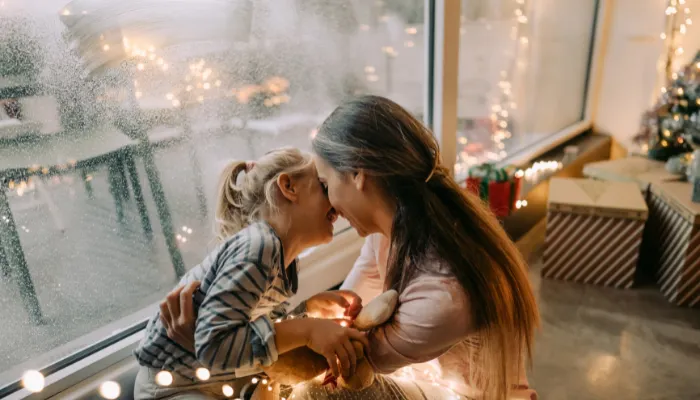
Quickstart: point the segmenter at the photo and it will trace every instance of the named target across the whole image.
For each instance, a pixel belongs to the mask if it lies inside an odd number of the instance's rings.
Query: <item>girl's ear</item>
[[[298,199],[298,194],[299,190],[297,181],[292,179],[291,176],[285,173],[281,173],[278,178],[276,182],[281,193],[285,198],[291,202],[296,202]]]

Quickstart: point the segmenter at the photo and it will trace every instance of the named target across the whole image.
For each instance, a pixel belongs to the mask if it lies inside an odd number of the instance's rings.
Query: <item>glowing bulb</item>
[[[139,63],[137,64],[137,68],[139,71],[143,71],[145,69],[145,65],[143,63]]]
[[[686,26],[685,24],[681,24],[679,29],[681,34],[685,34],[686,32]]]
[[[196,375],[199,380],[204,381],[208,380],[211,376],[210,372],[208,369],[204,368],[198,368],[195,372]]]
[[[343,327],[347,327],[348,325],[347,321],[341,321],[340,324]]]
[[[216,88],[217,87],[220,87],[221,85],[221,81],[219,80],[218,79],[215,83]]]
[[[204,82],[203,87],[205,90],[209,90],[211,88],[211,84],[209,83],[205,83]]]
[[[263,379],[261,383],[264,385],[267,385],[268,384],[268,380],[267,379]]]
[[[148,59],[152,61],[156,59],[156,55],[155,54],[151,54],[147,57],[150,58]]]
[[[527,44],[529,41],[527,37],[521,37],[520,42],[523,44]]]
[[[71,15],[70,11],[68,9],[64,9],[62,13],[64,16],[68,16]]]
[[[684,53],[684,49],[681,47],[680,47],[676,50],[676,54],[679,55],[683,54]]]
[[[171,100],[173,100],[174,96],[172,93],[168,93],[167,95],[166,93],[166,99]]]
[[[189,92],[190,91],[194,88],[193,87],[192,85],[187,85],[186,90],[187,91]]]
[[[256,384],[260,381],[259,380],[257,377],[253,377],[255,378],[252,378],[251,382],[254,384]]]
[[[405,31],[408,34],[413,35],[417,33],[417,29],[414,27],[408,27],[410,28],[406,28]]]
[[[660,36],[661,39],[664,40],[665,40],[667,36],[666,35],[665,33],[661,33]]]
[[[161,371],[156,374],[155,379],[156,383],[160,386],[170,386],[173,382],[173,378],[172,374],[168,371]]]
[[[99,393],[103,398],[113,400],[119,398],[121,391],[120,385],[116,382],[110,381],[106,381],[101,384],[99,388]]]
[[[272,391],[273,389],[271,385],[268,385],[267,389],[268,391]]]
[[[202,96],[198,96],[197,101],[201,103],[203,103],[204,99],[204,97]]]
[[[229,385],[223,385],[222,388],[222,392],[226,397],[230,397],[234,395],[234,389]]]
[[[685,23],[687,24],[685,25],[692,25],[692,20],[689,18],[687,18]]]
[[[22,384],[24,388],[30,392],[35,393],[41,392],[44,388],[45,383],[45,379],[43,375],[38,371],[33,370],[29,370],[24,373],[22,380]]]
[[[364,69],[365,73],[370,74],[374,73],[375,72],[375,68],[372,66],[366,66]]]
[[[110,50],[110,46],[107,44],[106,43],[103,47],[104,52],[105,51],[109,51]]]
[[[142,92],[138,91],[136,92],[135,93],[135,97],[137,98],[141,98],[142,96]]]

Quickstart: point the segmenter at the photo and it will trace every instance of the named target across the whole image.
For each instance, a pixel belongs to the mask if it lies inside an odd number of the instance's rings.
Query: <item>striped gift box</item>
[[[555,178],[550,181],[550,186],[542,277],[619,288],[630,288],[634,282],[645,223],[647,218],[647,207],[636,183],[626,182],[608,182],[583,179],[571,179]]]
[[[691,202],[691,184],[682,182],[671,182],[651,186],[650,211],[649,219],[650,225],[649,234],[646,240],[655,248],[654,259],[657,268],[655,276],[661,291],[672,303],[681,306],[695,307],[700,306],[700,204]]]

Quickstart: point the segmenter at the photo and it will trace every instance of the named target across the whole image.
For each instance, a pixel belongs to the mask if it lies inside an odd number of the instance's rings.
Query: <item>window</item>
[[[170,2],[165,0],[35,0],[1,0],[0,5],[0,259],[0,337],[0,387],[18,378],[25,369],[41,368],[101,340],[149,315],[154,304],[177,283],[177,276],[198,263],[213,246],[212,217],[215,189],[220,171],[229,160],[256,158],[274,146],[290,145],[308,149],[313,129],[346,96],[363,92],[389,96],[416,113],[422,115],[425,54],[423,0],[387,0],[263,0]]]
[[[597,6],[597,0],[462,0],[460,43],[457,154],[456,177],[464,177],[469,166],[479,163],[504,159],[510,154],[537,143],[583,119],[590,58]]]

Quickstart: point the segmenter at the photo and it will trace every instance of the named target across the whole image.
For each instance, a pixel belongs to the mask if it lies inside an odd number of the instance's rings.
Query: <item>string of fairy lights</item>
[[[677,72],[679,59],[685,52],[683,45],[683,40],[688,30],[688,26],[692,25],[691,11],[686,0],[667,0],[667,4],[665,10],[665,22],[664,31],[659,35],[664,44],[664,50],[658,62],[659,81],[661,81],[660,88],[661,93],[665,93],[666,89],[665,86],[667,82],[678,78]],[[656,99],[657,92],[653,95]]]

